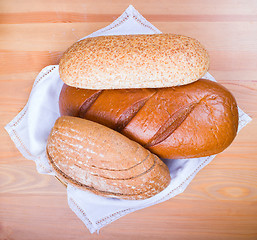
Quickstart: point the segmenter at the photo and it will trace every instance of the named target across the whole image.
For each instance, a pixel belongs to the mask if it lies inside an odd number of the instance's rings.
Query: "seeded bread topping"
[[[209,59],[208,54],[204,47],[196,40],[192,38],[184,36],[172,34],[155,34],[151,35],[132,35],[110,36],[103,36],[85,39],[75,43],[65,52],[60,61],[59,66],[60,78],[68,85],[81,88],[92,89],[112,89],[135,88],[149,88],[168,87],[187,84],[195,81],[202,77],[207,71],[209,66]]]

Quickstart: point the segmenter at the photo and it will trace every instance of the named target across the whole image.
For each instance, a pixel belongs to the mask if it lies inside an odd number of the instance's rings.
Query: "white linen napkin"
[[[63,84],[59,76],[58,69],[58,65],[52,65],[45,68],[40,72],[35,81],[29,98],[27,103],[23,109],[5,128],[18,149],[24,157],[35,162],[39,173],[55,175],[51,167],[48,163],[45,150],[48,136],[57,118],[60,117],[58,103],[59,94]],[[129,213],[167,200],[184,191],[187,186],[197,173],[212,160],[215,156],[194,159],[170,160],[164,160],[170,170],[172,180],[169,186],[163,191],[157,195],[149,199],[143,200],[119,200],[111,198],[100,197],[89,192],[80,190],[70,185],[67,186],[67,194],[69,206],[84,223],[91,233],[97,231],[104,226]],[[150,23],[143,18],[132,6],[129,6],[123,14],[116,20],[108,26],[93,33],[86,37],[93,37],[103,35],[142,34],[149,34],[160,33],[160,31]],[[239,130],[250,122],[251,118],[239,109]],[[216,81],[208,72],[204,78]]]

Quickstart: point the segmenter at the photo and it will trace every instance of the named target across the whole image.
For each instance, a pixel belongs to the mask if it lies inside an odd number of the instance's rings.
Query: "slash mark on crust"
[[[166,139],[180,126],[199,103],[200,102],[194,102],[190,104],[183,107],[178,110],[172,115],[169,118],[158,130],[155,134],[149,141],[145,146],[146,147],[150,147],[156,145],[160,143]]]
[[[84,117],[86,113],[89,109],[94,103],[100,95],[101,94],[103,90],[99,90],[87,99],[84,101],[79,110],[79,112],[78,117],[83,118],[84,118]]]
[[[122,113],[119,118],[117,122],[116,123],[115,130],[120,132],[121,131],[124,129],[135,116],[140,110],[142,108],[143,108],[146,103],[153,95],[157,93],[157,91],[155,92],[149,96],[145,98],[140,100],[133,104]]]

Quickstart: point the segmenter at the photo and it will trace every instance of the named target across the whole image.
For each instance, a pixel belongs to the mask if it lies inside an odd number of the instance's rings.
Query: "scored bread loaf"
[[[68,85],[81,88],[92,89],[111,89],[134,88],[152,88],[176,86],[190,83],[199,79],[206,73],[209,66],[209,59],[208,54],[204,47],[196,40],[192,38],[180,35],[170,34],[154,34],[150,35],[130,35],[108,36],[103,36],[91,38],[87,38],[76,43],[66,50],[61,59],[59,65],[59,71],[61,79]]]
[[[136,200],[150,198],[165,189],[168,185],[170,181],[170,174],[167,166],[155,155],[151,153],[137,143],[129,139],[117,132],[102,125],[86,120],[74,117],[65,116],[58,118],[49,136],[47,144],[47,153],[50,165],[52,166],[59,178],[84,190],[88,190],[96,194],[107,197],[113,197],[123,199]]]
[[[217,83],[207,80],[202,79],[187,85],[169,88],[149,89],[95,90],[90,90],[75,88],[64,85],[61,92],[59,101],[60,111],[61,115],[67,115],[80,117],[94,121],[121,132],[122,134],[139,143],[160,157],[172,159],[177,158],[190,158],[207,156],[219,153],[231,144],[236,135],[238,126],[238,113],[236,101],[232,94],[224,87]]]

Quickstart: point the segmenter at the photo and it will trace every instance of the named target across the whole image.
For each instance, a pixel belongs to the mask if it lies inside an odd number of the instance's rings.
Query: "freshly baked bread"
[[[131,35],[109,36],[103,36],[85,39],[75,43],[63,54],[59,64],[59,71],[61,79],[68,85],[81,88],[92,89],[112,89],[135,88],[149,88],[168,87],[186,84],[190,83],[199,79],[206,73],[209,66],[209,58],[206,50],[198,41],[192,38],[184,36],[172,34],[155,34],[151,35]]]
[[[167,187],[171,179],[167,166],[156,156],[135,142],[130,140],[119,133],[102,125],[86,120],[74,117],[69,117],[60,117],[56,122],[49,136],[47,147],[47,151],[49,162],[59,178],[84,190],[88,190],[96,194],[107,197],[111,197],[134,200],[150,198],[160,192]]]
[[[218,83],[202,79],[187,85],[177,87],[153,89],[133,89],[111,90],[90,90],[75,88],[64,85],[61,92],[59,102],[61,115],[67,115],[80,117],[94,121],[116,130],[145,147],[160,157],[172,159],[177,158],[190,158],[207,156],[219,153],[231,144],[236,135],[238,126],[238,114],[237,105],[235,99],[229,91]]]

